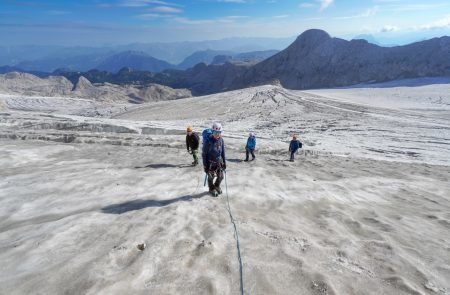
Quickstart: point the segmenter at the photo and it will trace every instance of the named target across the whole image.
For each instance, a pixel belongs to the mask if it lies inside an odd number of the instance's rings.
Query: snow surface
[[[100,104],[74,99],[36,98],[0,95],[0,262],[0,294],[239,294],[239,272],[235,239],[226,206],[227,193],[238,230],[244,266],[244,290],[249,294],[450,294],[450,181],[450,83],[430,86],[292,91],[273,86],[264,86],[200,97],[136,106]],[[224,195],[216,199],[206,195],[202,167],[190,167],[191,156],[186,152],[184,130],[190,124],[199,132],[216,120],[223,122],[227,152],[227,181],[222,184]],[[257,160],[249,163],[242,162],[248,131],[257,132]],[[293,164],[287,160],[288,141],[294,132],[305,145]],[[136,247],[143,242],[147,245],[143,252]],[[92,115],[95,107],[100,115]]]

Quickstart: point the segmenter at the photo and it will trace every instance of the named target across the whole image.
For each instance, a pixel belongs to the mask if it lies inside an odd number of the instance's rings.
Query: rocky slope
[[[90,99],[109,102],[128,102],[139,103],[152,101],[169,100],[192,96],[188,89],[174,89],[166,86],[155,84],[149,84],[144,86],[136,85],[127,85],[121,86],[109,83],[105,83],[93,85],[81,75],[75,85],[63,76],[53,76],[43,79],[30,74],[13,72],[8,74],[0,75],[0,92],[7,94],[14,94],[30,96],[51,96],[74,97]]]
[[[237,77],[233,84],[235,88],[247,87],[251,85],[265,84],[276,79],[286,88],[293,89],[323,88],[327,87],[344,86],[366,82],[380,82],[408,78],[434,76],[450,76],[450,37],[443,37],[415,43],[408,45],[387,48],[368,43],[364,40],[357,40],[347,41],[342,39],[330,37],[326,32],[319,30],[308,30],[299,36],[296,41],[284,50],[270,58],[248,69],[242,77]]]

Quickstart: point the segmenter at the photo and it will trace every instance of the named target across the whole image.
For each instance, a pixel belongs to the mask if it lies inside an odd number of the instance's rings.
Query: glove
[[[223,163],[222,168],[222,170],[226,170],[226,165],[227,164]]]

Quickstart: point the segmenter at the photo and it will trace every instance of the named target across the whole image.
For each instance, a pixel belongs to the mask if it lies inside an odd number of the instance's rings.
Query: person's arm
[[[186,135],[186,147],[188,152],[189,152],[189,148],[188,135]]]
[[[207,141],[203,143],[202,153],[202,157],[203,163],[204,171],[207,172],[209,165],[208,159],[209,141]]]
[[[197,150],[200,144],[200,142],[199,135],[196,133],[194,133],[194,138],[196,143],[195,146],[196,144],[196,148]]]
[[[225,151],[225,147],[223,139],[222,140],[222,151],[221,155],[223,160],[223,167],[225,171],[226,168],[226,164]]]

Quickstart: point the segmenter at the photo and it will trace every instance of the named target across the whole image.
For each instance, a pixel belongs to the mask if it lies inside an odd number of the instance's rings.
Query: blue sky
[[[37,1],[21,0],[0,0],[0,36],[3,44],[47,44],[82,45],[123,44],[137,42],[162,42],[207,40],[234,37],[289,37],[298,35],[306,29],[317,28],[325,30],[333,36],[347,38],[363,34],[370,34],[386,42],[407,36],[417,40],[437,36],[450,35],[450,0],[440,0],[419,1],[413,0],[362,0],[358,1],[338,0],[195,0],[190,1],[172,0],[117,0],[113,1],[95,0],[68,1],[44,0]]]

